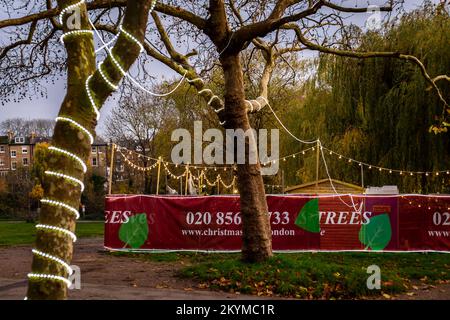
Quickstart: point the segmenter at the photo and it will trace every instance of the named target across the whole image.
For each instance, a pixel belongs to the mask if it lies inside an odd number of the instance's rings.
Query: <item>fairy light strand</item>
[[[70,118],[66,117],[61,117],[61,116],[56,118],[56,121],[63,121],[68,122],[75,126],[76,127],[88,136],[91,145],[92,144],[94,143],[94,137],[90,132],[89,130],[88,130],[77,122]]]
[[[102,78],[113,91],[114,89],[114,91],[118,89],[118,86],[111,82],[108,78],[105,73],[102,69],[103,61],[99,63],[97,68]]]
[[[62,10],[61,11],[59,15],[59,20],[60,24],[63,24],[63,18],[65,14],[75,9],[75,8],[80,6],[85,3],[85,0],[82,0],[74,4],[68,6]]]
[[[90,81],[93,76],[91,75],[86,79],[85,83],[85,87],[88,98],[92,108],[94,111],[96,115],[96,120],[98,121],[100,118],[100,113],[90,89],[89,85]]]
[[[67,32],[66,32],[62,34],[60,38],[60,42],[64,44],[64,41],[66,37],[74,35],[93,35],[93,31],[91,30],[75,30]]]
[[[61,207],[69,211],[75,215],[76,219],[79,219],[80,216],[78,210],[71,206],[64,203],[60,201],[49,199],[41,199],[40,201],[45,204],[58,207]]]
[[[57,147],[52,146],[48,148],[48,149],[57,153],[60,153],[70,158],[71,158],[79,163],[83,170],[83,174],[87,172],[87,166],[81,158],[74,154],[68,151]]]
[[[72,275],[73,273],[73,269],[65,262],[61,259],[57,257],[38,250],[36,249],[32,249],[32,253],[43,258],[48,259],[57,263],[63,266],[66,270],[69,275]]]
[[[54,280],[64,282],[69,288],[72,284],[72,282],[68,279],[64,277],[55,275],[47,274],[42,274],[30,273],[27,275],[29,279],[46,280]]]
[[[46,175],[55,176],[57,177],[66,179],[79,185],[82,193],[84,191],[85,187],[84,183],[80,180],[74,177],[61,173],[47,170],[45,173]]]
[[[74,243],[75,241],[76,243],[77,239],[76,235],[72,232],[68,230],[63,228],[50,225],[42,224],[38,224],[37,226],[36,224],[36,229],[41,230],[47,230],[65,234],[65,235],[70,237]]]

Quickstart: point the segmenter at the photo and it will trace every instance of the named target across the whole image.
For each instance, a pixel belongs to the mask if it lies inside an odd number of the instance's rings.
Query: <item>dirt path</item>
[[[198,288],[196,283],[189,279],[181,279],[176,276],[177,271],[184,267],[184,261],[170,262],[156,262],[135,258],[131,258],[109,255],[102,252],[103,246],[103,238],[94,238],[90,239],[80,239],[75,247],[73,265],[79,266],[81,270],[81,290],[71,290],[70,299],[169,299],[184,300],[207,299],[258,299],[260,297],[212,291]],[[29,271],[32,256],[30,246],[17,246],[15,247],[0,247],[0,299],[23,299],[26,293],[26,275]],[[450,300],[450,284],[435,286],[426,286],[418,284],[417,289],[410,292],[391,298],[398,299],[441,299]]]
[[[112,256],[101,252],[103,245],[103,238],[94,238],[92,239],[80,239],[75,246],[74,257],[72,264],[80,267],[81,273],[81,290],[70,290],[70,299],[178,299],[182,300],[199,299],[255,299],[259,297],[243,295],[237,295],[198,289],[192,280],[176,278],[175,274],[183,266],[183,262],[155,262],[123,257]],[[30,246],[15,246],[17,247],[0,248],[0,299],[23,299],[26,293],[26,275],[29,271],[32,257]]]

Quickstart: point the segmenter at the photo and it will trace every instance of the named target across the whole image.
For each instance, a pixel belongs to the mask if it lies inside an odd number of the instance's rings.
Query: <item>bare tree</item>
[[[56,9],[52,7],[52,1],[47,1],[46,8],[39,8],[35,13],[0,21],[0,28],[11,27],[16,29],[16,40],[2,49],[0,70],[5,73],[3,91],[9,95],[22,83],[29,83],[50,74],[56,69],[66,65],[68,76],[67,94],[59,114],[71,117],[93,132],[96,124],[95,115],[85,88],[85,82],[91,74],[90,91],[96,106],[100,108],[139,54],[139,48],[124,30],[141,42],[147,55],[163,63],[179,74],[187,77],[188,81],[214,110],[224,128],[250,130],[249,114],[259,111],[268,103],[270,82],[274,67],[284,54],[291,54],[306,49],[361,59],[377,57],[401,59],[410,61],[419,67],[426,80],[442,101],[444,114],[447,115],[448,105],[438,85],[450,79],[445,75],[430,76],[419,58],[396,52],[356,52],[345,15],[367,13],[369,7],[346,5],[343,1],[311,0],[230,0],[188,1],[170,0],[158,2],[149,22],[148,17],[152,1],[122,0],[95,0],[81,6],[81,30],[91,29],[88,19],[90,11],[97,29],[104,34],[120,35],[102,66],[107,82],[95,67],[94,43],[90,34],[65,37],[67,59],[49,49],[55,36],[61,28],[65,32],[69,31],[64,22],[61,26],[55,18],[64,8],[79,1],[71,0],[58,0]],[[243,222],[243,258],[247,261],[262,261],[272,255],[271,234],[260,164],[247,163],[238,165],[237,172]],[[89,141],[78,129],[67,122],[57,122],[53,139],[55,145],[80,156],[86,162],[89,150]],[[37,249],[67,261],[71,260],[72,244],[66,235],[39,231],[37,238]],[[247,97],[242,57],[244,52],[251,55],[252,50],[264,58],[265,65],[259,77],[258,93],[251,99]],[[79,191],[63,178],[49,177],[44,191],[48,197],[78,207]],[[56,280],[30,281],[28,295],[32,298],[66,298],[65,284]],[[44,223],[74,230],[74,217],[69,215],[66,207],[45,204],[41,219]],[[33,272],[66,275],[67,272],[62,265],[35,255],[33,265]],[[63,168],[72,176],[82,179],[83,169],[71,158],[60,154],[51,164],[56,170]],[[30,48],[27,52],[34,64],[20,78],[14,77],[14,67],[22,71],[28,68],[20,68],[24,47]],[[208,83],[208,75],[218,69],[222,72],[223,80],[220,84]],[[390,0],[378,9],[382,12],[391,12],[401,0]],[[447,123],[444,116],[441,123]],[[254,70],[246,70],[247,75]],[[210,88],[217,88],[215,93]]]
[[[39,137],[48,138],[52,136],[53,130],[55,123],[53,120],[45,119],[40,119],[26,120],[22,118],[14,118],[5,120],[0,123],[0,130],[5,134],[10,132],[16,136],[28,136],[32,134]]]
[[[160,131],[172,122],[173,118],[176,114],[176,110],[172,107],[158,102],[157,99],[152,99],[141,94],[127,95],[120,103],[120,107],[113,109],[106,122],[106,136],[116,143],[136,151],[141,157],[140,158],[144,167],[152,165],[147,157],[156,158],[160,155],[161,147],[156,138]],[[144,177],[144,193],[151,193],[151,176],[150,172],[145,172]]]

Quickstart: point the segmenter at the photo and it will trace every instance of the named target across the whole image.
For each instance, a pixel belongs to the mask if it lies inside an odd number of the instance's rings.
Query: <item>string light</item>
[[[83,160],[81,158],[74,154],[70,152],[63,149],[56,147],[52,146],[48,148],[48,149],[58,153],[62,153],[62,154],[71,158],[77,161],[81,166],[83,170],[83,174],[87,172],[87,167]]]
[[[71,281],[64,277],[55,275],[47,274],[42,274],[30,273],[27,275],[29,279],[38,279],[51,280],[55,280],[63,282],[69,287],[72,285]]]
[[[118,86],[111,82],[106,75],[102,69],[103,61],[98,64],[98,68],[97,68],[100,74],[103,79],[108,85],[114,91],[118,89]]]
[[[69,211],[75,215],[76,219],[79,219],[79,215],[80,217],[78,210],[62,202],[54,200],[48,199],[41,199],[40,201],[48,205],[65,208],[65,209]]]
[[[93,23],[89,20],[90,25],[102,43],[102,47],[97,50],[105,49],[108,53],[108,55],[115,66],[120,71],[123,76],[128,78],[135,85],[140,89],[145,92],[151,95],[158,97],[165,97],[170,95],[176,91],[181,85],[186,78],[188,72],[186,69],[182,78],[174,89],[167,93],[161,94],[152,92],[144,87],[135,79],[127,72],[124,69],[114,55],[109,45],[113,42],[118,39],[119,35],[122,33],[129,39],[138,45],[140,49],[140,52],[144,51],[144,47],[140,41],[130,33],[123,28],[122,23],[119,27],[119,31],[113,39],[106,44],[103,39]],[[149,12],[152,12],[156,4],[156,0],[153,0],[151,7]]]
[[[450,171],[448,170],[439,171],[432,173],[424,171],[420,171],[396,170],[391,168],[387,168],[373,165],[366,163],[347,157],[336,152],[325,147],[322,147],[326,150],[329,151],[329,154],[338,156],[339,159],[345,159],[350,163],[356,163],[360,166],[364,166],[371,170],[372,168],[378,169],[379,172],[389,172],[389,174],[397,173],[400,175],[406,174],[410,176],[419,175],[423,175],[427,176],[427,177],[431,175],[440,176],[441,174],[445,174],[450,175]]]
[[[92,77],[92,75],[91,75],[86,79],[85,84],[85,89],[92,108],[94,111],[96,115],[96,120],[98,121],[100,118],[100,113],[93,97],[89,86],[89,83]]]
[[[73,274],[73,269],[65,262],[61,259],[57,257],[51,255],[40,251],[35,249],[32,249],[32,253],[39,256],[53,261],[57,263],[58,263],[64,267],[69,275]]]
[[[88,136],[90,141],[90,145],[94,143],[94,136],[84,127],[74,120],[67,117],[58,117],[57,116],[56,121],[65,121],[70,123],[76,127]]]
[[[81,191],[82,192],[84,191],[85,187],[84,183],[80,180],[71,176],[56,172],[50,171],[45,171],[45,174],[58,177],[60,178],[64,178],[73,182],[79,185],[80,185]]]
[[[140,51],[141,53],[144,52],[144,47],[136,37],[135,37],[124,29],[122,25],[120,25],[119,28],[120,32],[121,32],[126,36],[133,41],[140,47]],[[150,10],[150,11],[151,12],[153,9]],[[155,2],[156,4],[156,1]]]
[[[63,17],[67,12],[71,11],[77,7],[80,6],[85,3],[85,0],[82,0],[74,4],[70,5],[62,10],[61,11],[59,15],[59,20],[60,24],[63,24]]]
[[[59,227],[48,225],[42,224],[38,224],[37,226],[36,224],[36,229],[41,230],[48,230],[62,233],[68,236],[72,239],[73,243],[77,241],[77,239],[76,235],[72,232],[66,229]]]
[[[60,42],[64,44],[64,41],[66,37],[74,35],[93,35],[93,31],[91,30],[74,30],[62,34],[60,38]]]

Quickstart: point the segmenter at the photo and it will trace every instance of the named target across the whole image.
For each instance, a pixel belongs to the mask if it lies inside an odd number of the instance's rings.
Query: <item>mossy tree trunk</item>
[[[90,88],[99,109],[112,91],[96,69],[96,63],[93,36],[88,34],[66,36],[65,43],[67,54],[67,67],[68,75],[66,96],[60,108],[59,115],[70,118],[79,123],[92,133],[95,133],[96,121],[96,116],[88,98],[85,86],[86,79],[91,75]],[[68,122],[57,122],[52,140],[52,145],[77,155],[87,164],[91,146],[87,135]],[[38,230],[36,240],[36,249],[59,258],[68,263],[72,260],[73,246],[71,238],[62,233]],[[44,197],[50,199],[62,202],[74,208],[79,208],[81,193],[80,187],[63,178],[46,176],[44,180]],[[128,0],[123,24],[123,28],[143,43],[151,1]],[[67,288],[65,283],[60,281],[29,279],[27,298],[32,299],[67,299]],[[75,232],[76,221],[74,214],[64,208],[53,206],[43,203],[38,223],[59,227]],[[124,70],[128,70],[140,54],[140,49],[135,42],[122,33],[112,51],[114,56]],[[84,181],[84,174],[80,165],[72,159],[58,153],[52,153],[48,160],[49,170],[66,174]],[[69,277],[62,264],[34,255],[32,265],[32,273],[47,274]],[[119,83],[123,75],[114,65],[109,55],[102,67],[108,78],[115,84]],[[86,6],[80,5],[81,29],[85,30],[90,28]],[[58,6],[61,10],[79,1],[76,0],[58,0]],[[64,32],[68,32],[66,25],[64,20]]]

